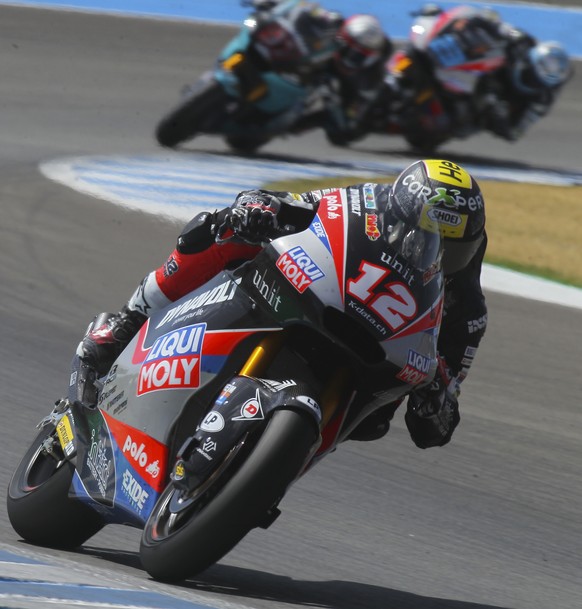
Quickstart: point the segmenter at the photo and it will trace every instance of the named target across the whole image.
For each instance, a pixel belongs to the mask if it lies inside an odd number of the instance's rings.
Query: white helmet
[[[561,44],[557,42],[543,42],[537,44],[529,49],[523,62],[517,62],[514,72],[514,82],[517,89],[527,94],[537,92],[541,88],[552,89],[560,87],[570,78],[572,72],[570,59]]]
[[[337,35],[337,39],[340,46],[338,57],[339,61],[349,70],[356,70],[374,63],[381,55],[386,43],[386,37],[379,21],[376,17],[366,14],[358,14],[350,17],[343,23]]]

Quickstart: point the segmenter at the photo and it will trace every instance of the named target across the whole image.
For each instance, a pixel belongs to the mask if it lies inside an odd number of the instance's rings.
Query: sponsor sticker
[[[236,292],[237,287],[240,280],[236,282],[232,282],[229,280],[188,300],[169,310],[161,321],[157,324],[156,329],[175,320],[184,315],[190,314],[203,306],[212,305],[232,300]]]
[[[140,396],[153,391],[172,389],[194,388],[199,386],[200,378],[200,356],[206,325],[202,323],[189,326],[167,333],[157,339],[153,345],[140,369],[137,386],[137,395]]]
[[[328,219],[333,220],[340,219],[342,216],[342,205],[339,199],[338,195],[327,195],[322,201],[321,208],[325,203],[326,211],[326,215]]]
[[[317,421],[320,422],[322,419],[321,410],[318,403],[311,397],[306,395],[300,395],[296,397],[299,402],[307,406],[311,410],[315,413]]]
[[[380,231],[378,227],[379,220],[377,214],[373,213],[367,213],[365,219],[365,232],[368,238],[373,241],[376,241],[381,235]]]
[[[451,161],[443,160],[426,160],[424,163],[429,177],[433,179],[464,188],[471,188],[472,183],[471,176],[462,168]]]
[[[66,456],[71,456],[74,451],[73,434],[71,425],[69,420],[66,415],[58,422],[56,429],[59,439],[62,448]]]
[[[424,206],[422,212],[420,222],[421,227],[434,232],[438,229],[443,237],[458,238],[462,237],[466,229],[468,217],[466,214],[461,214],[455,211],[440,208]]]
[[[259,420],[264,419],[264,415],[261,403],[260,398],[259,390],[257,388],[256,392],[255,397],[251,398],[245,402],[241,405],[240,415],[231,420]]]
[[[364,200],[366,209],[376,210],[376,202],[373,185],[371,184],[365,184],[363,189],[364,195]]]
[[[213,433],[221,431],[224,427],[225,423],[224,419],[221,413],[216,411],[210,411],[204,418],[199,427],[201,430],[209,433]]]
[[[302,293],[315,281],[325,276],[324,272],[322,271],[301,246],[295,246],[280,256],[276,263],[277,267],[285,277],[298,292]]]
[[[138,480],[134,477],[130,471],[126,469],[122,476],[122,489],[124,494],[129,500],[131,505],[140,513],[143,511],[146,502],[150,494],[139,484]]]
[[[413,350],[409,349],[408,354],[407,365],[395,376],[409,385],[416,385],[422,382],[427,378],[430,366],[431,359]]]

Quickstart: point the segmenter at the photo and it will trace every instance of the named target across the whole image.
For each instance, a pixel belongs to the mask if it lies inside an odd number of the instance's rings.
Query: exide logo
[[[286,252],[279,257],[276,264],[277,267],[298,292],[303,293],[311,283],[325,276],[323,272],[311,259],[301,246],[296,246]]]
[[[170,389],[194,388],[199,386],[199,365],[200,355],[206,324],[196,324],[165,334],[155,341],[142,366],[138,377],[137,396],[142,395],[152,391]]]

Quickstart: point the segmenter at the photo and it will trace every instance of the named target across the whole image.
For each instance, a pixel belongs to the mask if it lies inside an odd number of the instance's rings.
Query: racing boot
[[[107,373],[115,360],[136,334],[147,319],[146,315],[136,310],[130,309],[126,304],[118,314],[105,313],[97,316],[77,349],[77,354],[86,365],[95,371],[98,378]]]

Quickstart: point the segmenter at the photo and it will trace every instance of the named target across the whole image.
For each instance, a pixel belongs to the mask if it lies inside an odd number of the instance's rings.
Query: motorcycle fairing
[[[129,426],[136,428],[165,444],[173,424],[192,395],[207,387],[220,375],[232,376],[232,372],[223,372],[229,365],[231,354],[248,342],[254,340],[255,335],[273,330],[252,309],[252,300],[239,288],[240,280],[225,272],[218,275],[201,287],[159,311],[155,311],[119,357],[105,380],[99,405],[108,415]]]
[[[485,73],[490,73],[505,65],[506,61],[503,44],[489,35],[485,34],[468,38],[463,36],[463,29],[471,30],[473,26],[472,19],[480,19],[481,11],[475,7],[459,6],[435,16],[421,16],[416,19],[411,27],[410,40],[415,48],[428,54],[435,64],[435,75],[444,88],[454,93],[472,94],[480,77]]]
[[[251,101],[257,109],[268,114],[277,115],[290,109],[303,101],[307,93],[305,88],[293,78],[286,77],[276,72],[263,70],[260,74],[260,80],[254,88],[257,92],[251,91],[250,94],[256,97]],[[216,67],[213,73],[215,80],[221,84],[230,97],[238,100],[241,95],[241,80],[245,62],[250,61],[246,55],[253,42],[248,29],[245,26],[233,40],[228,43],[219,56]],[[258,69],[251,65],[249,69],[254,72]],[[237,71],[242,73],[237,76]]]
[[[107,507],[113,507],[116,491],[115,481],[116,477],[116,472],[113,443],[108,427],[99,409],[88,409],[76,401],[70,407],[74,422],[76,451],[75,460],[76,477],[74,475],[72,492],[83,500],[89,499]]]
[[[432,378],[436,369],[436,344],[442,312],[443,284],[439,266],[424,271],[414,267],[392,250],[381,236],[379,220],[386,188],[382,185],[362,184],[345,190],[323,191],[316,217],[307,231],[275,240],[257,259],[266,261],[263,268],[270,268],[272,283],[263,296],[263,300],[276,293],[277,310],[275,316],[283,326],[292,321],[284,312],[296,310],[303,312],[302,323],[310,323],[329,336],[330,329],[326,323],[331,309],[341,312],[355,322],[339,336],[333,333],[332,339],[340,338],[345,342],[355,333],[370,336],[369,345],[380,343],[384,355],[381,359],[395,366],[405,374],[410,372],[410,361],[423,361],[420,370],[424,380]],[[289,302],[302,303],[293,309]],[[335,328],[347,325],[339,321]]]
[[[77,450],[74,460],[75,470],[70,491],[71,496],[89,504],[98,511],[107,522],[129,523],[135,526],[143,526],[166,483],[168,448],[139,430],[125,425],[99,409],[92,410],[77,403],[71,405],[71,410],[64,418],[73,416],[75,433],[74,440]]]
[[[201,421],[194,434],[188,438],[178,453],[178,460],[172,476],[175,482],[192,489],[206,479],[214,469],[220,465],[227,454],[249,434],[265,424],[273,411],[282,408],[298,409],[306,412],[312,417],[315,426],[319,426],[322,414],[318,404],[311,395],[308,386],[294,380],[282,381],[238,376],[231,379],[224,387],[212,407]]]

